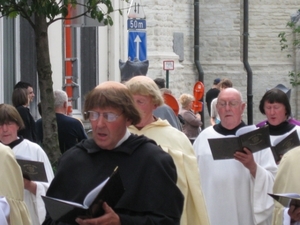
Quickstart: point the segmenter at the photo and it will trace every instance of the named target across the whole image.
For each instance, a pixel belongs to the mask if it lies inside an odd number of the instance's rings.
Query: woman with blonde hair
[[[201,117],[202,116],[198,113],[195,114],[192,110],[194,98],[192,95],[183,93],[185,94],[183,94],[180,96],[179,101],[181,105],[181,109],[179,113],[182,117],[184,120],[183,129],[183,131],[187,136],[189,139],[197,137],[201,130],[200,126],[202,125]]]

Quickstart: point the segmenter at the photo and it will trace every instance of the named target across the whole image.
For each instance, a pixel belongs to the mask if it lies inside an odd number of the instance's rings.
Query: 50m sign
[[[142,30],[146,29],[146,20],[142,19],[128,19],[127,22],[127,29],[130,30]]]

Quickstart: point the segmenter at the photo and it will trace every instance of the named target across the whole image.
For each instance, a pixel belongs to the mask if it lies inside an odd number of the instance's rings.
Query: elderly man
[[[58,133],[59,143],[61,153],[63,153],[69,149],[74,146],[83,139],[87,139],[87,135],[85,131],[82,123],[80,120],[67,115],[68,99],[67,92],[60,90],[54,90],[54,104],[56,116]],[[43,139],[43,135],[42,118],[35,122],[38,140],[38,143],[42,143]]]
[[[210,221],[212,225],[269,225],[271,221],[271,217],[273,208],[273,200],[266,194],[272,191],[273,183],[277,168],[270,147],[252,154],[253,153],[245,147],[243,152],[236,152],[233,159],[217,160],[213,160],[212,154],[209,145],[208,139],[213,138],[220,138],[229,135],[234,135],[239,128],[246,126],[242,120],[242,116],[245,106],[240,92],[233,88],[228,88],[220,91],[217,102],[217,109],[221,119],[221,123],[207,128],[201,132],[195,141],[193,146],[196,153],[200,174],[200,179],[208,211]],[[223,150],[226,151],[226,146],[223,146]]]
[[[76,222],[81,225],[99,224],[122,225],[138,225],[151,224],[178,225],[183,207],[183,197],[176,185],[177,175],[175,166],[171,157],[167,154],[151,140],[145,137],[131,134],[126,127],[133,125],[140,123],[140,116],[129,91],[123,84],[111,81],[102,83],[87,94],[84,106],[85,119],[89,119],[92,129],[92,138],[84,140],[62,155],[58,166],[56,175],[49,188],[46,196],[82,203],[86,195],[108,177],[117,165],[125,191],[121,198],[114,207],[103,202],[104,215],[96,218],[87,219],[77,218]],[[52,224],[61,225],[66,223],[56,222],[48,217],[43,224]]]
[[[133,133],[145,136],[152,139],[168,153],[171,155],[177,168],[178,178],[177,184],[181,191],[185,195],[184,207],[180,224],[183,225],[208,225],[209,223],[205,205],[200,186],[199,176],[196,158],[191,143],[185,134],[173,127],[165,120],[157,118],[153,115],[153,110],[163,104],[163,99],[159,88],[151,78],[144,76],[135,76],[125,83],[132,94],[137,107],[140,111],[142,117],[140,122],[129,127],[129,130]]]

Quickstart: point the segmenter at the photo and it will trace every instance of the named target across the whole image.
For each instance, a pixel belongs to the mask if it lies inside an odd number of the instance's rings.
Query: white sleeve
[[[260,224],[260,223],[269,219],[272,217],[273,207],[274,207],[274,203],[273,199],[266,194],[272,192],[274,182],[274,178],[276,174],[277,170],[277,166],[275,162],[270,148],[254,153],[253,156],[257,165],[256,177],[254,179],[252,178],[253,184],[252,182],[253,187],[252,191],[253,199],[253,208],[256,224]]]
[[[213,118],[217,117],[217,113],[216,106],[215,102],[216,102],[214,99],[211,103],[211,107],[210,105],[211,109],[211,117],[215,117]]]
[[[290,225],[290,221],[291,219],[287,212],[288,212],[288,208],[285,208],[283,214],[283,221],[282,225]]]
[[[54,175],[52,167],[50,162],[45,152],[41,149],[39,152],[38,157],[39,157],[38,161],[40,161],[44,163],[45,168],[48,181],[49,182],[34,182],[37,184],[37,188],[35,197],[33,200],[35,203],[36,210],[37,212],[38,218],[41,224],[44,220],[46,215],[46,210],[41,196],[44,195],[46,195],[46,193],[50,184],[54,177]]]
[[[8,225],[8,221],[10,212],[10,207],[5,197],[0,197],[0,224],[3,225]]]
[[[290,223],[291,219],[290,216],[288,214],[288,209],[290,208],[285,208],[283,214],[283,221],[282,225],[291,225],[291,222]],[[300,225],[300,221],[293,223],[292,225]]]

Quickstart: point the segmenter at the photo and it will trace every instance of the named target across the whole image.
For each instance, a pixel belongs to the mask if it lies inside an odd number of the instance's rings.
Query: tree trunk
[[[58,138],[57,125],[55,113],[54,108],[54,101],[53,88],[52,73],[50,59],[49,51],[48,34],[48,26],[46,22],[46,17],[42,15],[38,15],[36,12],[35,17],[35,35],[37,58],[37,62],[38,80],[40,92],[41,100],[42,111],[43,129],[43,148],[47,154],[51,163],[55,167],[60,156],[61,155],[59,147]]]

